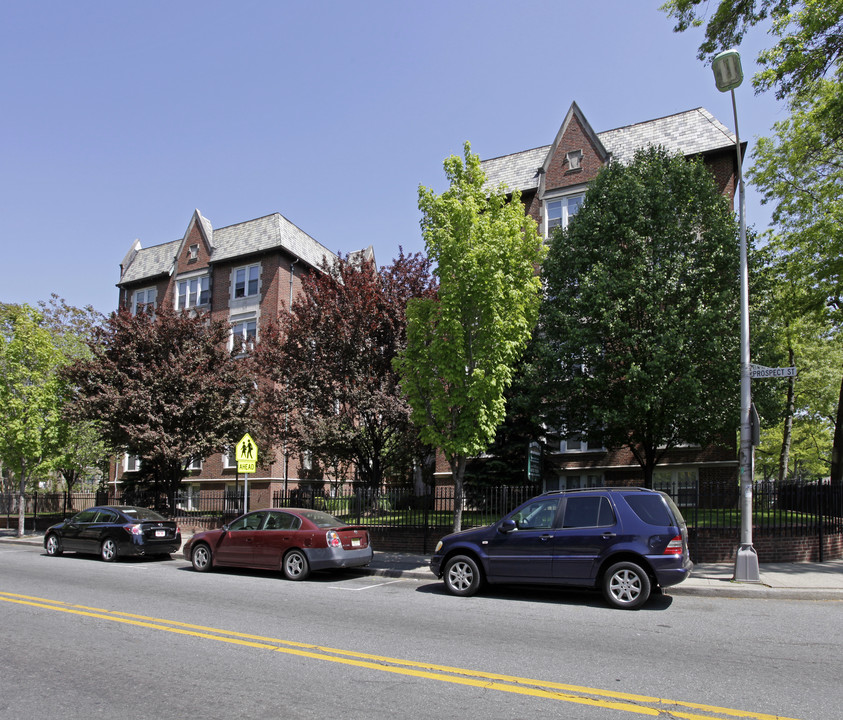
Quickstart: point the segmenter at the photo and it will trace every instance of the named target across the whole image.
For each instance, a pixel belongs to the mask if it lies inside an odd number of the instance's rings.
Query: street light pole
[[[740,324],[741,328],[740,367],[740,391],[741,401],[739,466],[741,521],[740,544],[735,561],[734,580],[742,582],[760,582],[760,576],[758,558],[752,542],[752,502],[754,467],[754,451],[751,427],[751,378],[749,332],[749,301],[745,198],[745,189],[742,171],[742,158],[738,126],[738,120],[734,90],[742,83],[743,77],[739,53],[735,50],[728,50],[717,55],[712,62],[717,88],[722,92],[731,91],[735,125],[739,198],[740,254]]]

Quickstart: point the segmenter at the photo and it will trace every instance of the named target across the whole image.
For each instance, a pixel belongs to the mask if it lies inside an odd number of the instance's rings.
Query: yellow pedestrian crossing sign
[[[237,468],[238,472],[247,474],[255,472],[258,452],[256,444],[247,432],[237,444],[235,450],[235,458],[237,462]]]

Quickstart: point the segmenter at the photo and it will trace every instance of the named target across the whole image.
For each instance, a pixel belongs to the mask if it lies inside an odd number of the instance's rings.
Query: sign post
[[[235,458],[237,462],[237,473],[244,473],[244,513],[248,511],[249,500],[248,489],[248,474],[255,472],[257,463],[258,453],[257,447],[250,435],[246,433],[237,444],[235,450]]]

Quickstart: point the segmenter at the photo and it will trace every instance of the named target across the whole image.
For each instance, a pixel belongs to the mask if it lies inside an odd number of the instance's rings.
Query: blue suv
[[[471,596],[485,583],[540,584],[600,588],[609,604],[621,609],[638,609],[647,601],[653,589],[679,584],[690,575],[693,565],[689,558],[686,523],[673,500],[663,492],[635,487],[621,487],[549,492],[529,500],[492,525],[447,535],[437,545],[429,567],[453,595]]]

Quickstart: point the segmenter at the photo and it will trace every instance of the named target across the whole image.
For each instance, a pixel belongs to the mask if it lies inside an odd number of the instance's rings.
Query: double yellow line
[[[711,720],[718,717],[741,718],[752,720],[795,720],[781,716],[665,699],[513,676],[473,671],[466,669],[405,660],[231,631],[134,614],[70,604],[64,602],[0,591],[0,601],[104,620],[247,647],[396,674],[443,682],[627,712],[639,715],[657,717],[668,712],[670,717],[688,720]]]

